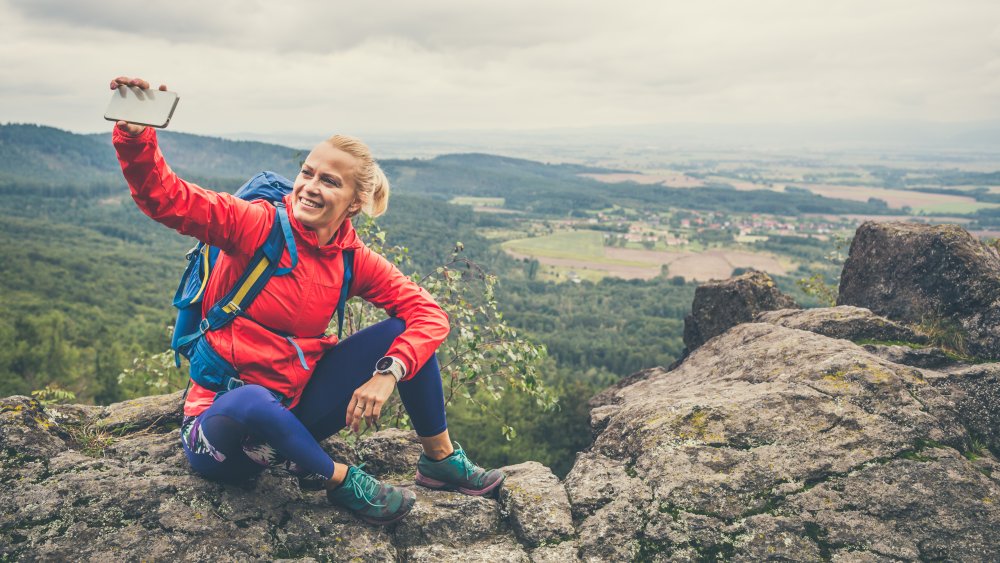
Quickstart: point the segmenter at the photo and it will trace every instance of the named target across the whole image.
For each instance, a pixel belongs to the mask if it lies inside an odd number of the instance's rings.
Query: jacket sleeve
[[[398,358],[407,368],[403,381],[411,379],[434,353],[449,333],[449,323],[447,315],[428,293],[382,256],[363,246],[355,253],[354,266],[356,281],[351,292],[384,309],[392,316],[402,319],[406,325],[404,332],[394,340],[386,355]]]
[[[226,253],[252,255],[265,240],[275,216],[270,206],[252,204],[228,194],[208,190],[180,179],[166,163],[158,145],[155,130],[148,126],[139,136],[132,137],[115,128],[113,134],[113,142],[123,173],[131,191],[132,196],[141,211],[156,221],[179,232],[219,248]]]

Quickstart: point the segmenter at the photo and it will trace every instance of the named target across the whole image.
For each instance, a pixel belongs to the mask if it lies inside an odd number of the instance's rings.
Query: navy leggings
[[[332,478],[334,463],[318,442],[341,430],[345,425],[347,406],[355,390],[372,377],[374,366],[405,327],[402,320],[390,318],[351,335],[325,354],[319,362],[297,405],[289,411],[264,386],[246,385],[220,395],[209,408],[184,426],[186,439],[182,439],[184,451],[194,470],[208,479],[239,481],[260,472],[265,467],[247,456],[242,448],[248,439],[268,444],[302,472]],[[396,386],[418,436],[436,436],[447,428],[440,372],[436,357],[432,356],[413,378]]]

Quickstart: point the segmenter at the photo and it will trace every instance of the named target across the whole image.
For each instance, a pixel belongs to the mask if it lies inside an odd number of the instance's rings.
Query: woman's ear
[[[362,203],[360,199],[356,199],[348,208],[348,216],[352,217],[358,214],[362,207]]]

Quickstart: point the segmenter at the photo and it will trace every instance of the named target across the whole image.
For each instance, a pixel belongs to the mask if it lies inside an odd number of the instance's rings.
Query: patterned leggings
[[[264,386],[246,385],[219,396],[209,408],[198,416],[186,418],[181,430],[181,443],[192,468],[204,477],[214,480],[239,481],[256,474],[269,465],[282,465],[296,473],[330,479],[333,474],[334,462],[318,443],[345,427],[347,406],[355,390],[371,378],[375,364],[405,327],[400,319],[391,318],[356,333],[339,343],[320,360],[296,407],[289,411]],[[398,384],[399,394],[418,435],[427,437],[442,433],[447,427],[438,360],[433,355],[412,379]]]

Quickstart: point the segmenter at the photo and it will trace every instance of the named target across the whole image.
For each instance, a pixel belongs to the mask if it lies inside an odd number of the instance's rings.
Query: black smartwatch
[[[393,376],[397,383],[406,375],[406,368],[399,359],[391,356],[384,356],[376,364],[376,373],[383,375],[389,375]]]

